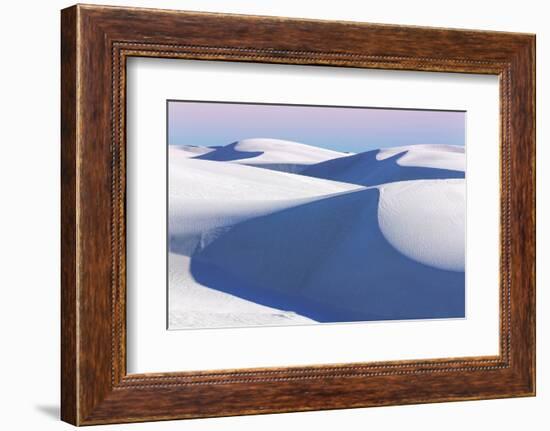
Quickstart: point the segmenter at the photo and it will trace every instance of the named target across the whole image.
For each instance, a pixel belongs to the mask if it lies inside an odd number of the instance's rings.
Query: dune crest
[[[324,161],[340,157],[348,156],[348,154],[291,141],[268,138],[253,138],[240,140],[204,153],[195,157],[197,159],[205,160],[230,162],[279,171],[295,173],[301,172],[306,167]]]
[[[448,146],[423,146],[400,147],[392,149],[374,150],[356,154],[347,157],[328,160],[305,168],[301,173],[303,175],[366,186],[375,186],[392,182],[425,179],[435,179],[464,178],[465,155],[453,149],[449,150]]]

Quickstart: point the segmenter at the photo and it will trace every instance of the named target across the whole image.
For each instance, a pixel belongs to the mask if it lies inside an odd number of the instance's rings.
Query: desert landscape
[[[214,146],[169,145],[168,286],[169,329],[210,328],[436,318],[460,318],[465,316],[465,154],[463,145],[414,145],[377,149],[356,153],[335,151],[297,142],[275,139],[255,138]]]

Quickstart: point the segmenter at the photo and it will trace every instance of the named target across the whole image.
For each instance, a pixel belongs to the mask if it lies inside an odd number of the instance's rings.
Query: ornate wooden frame
[[[61,419],[76,425],[373,406],[535,395],[535,35],[398,26],[158,10],[76,5],[62,11],[61,43],[62,47],[62,182],[62,376]],[[125,63],[129,56],[340,66],[346,67],[495,74],[500,77],[501,133],[501,330],[500,355],[493,357],[446,358],[434,360],[344,364],[320,366],[128,375],[125,364]]]

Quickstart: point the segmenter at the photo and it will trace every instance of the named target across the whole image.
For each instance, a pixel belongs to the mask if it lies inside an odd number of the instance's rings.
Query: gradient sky
[[[168,101],[168,136],[170,145],[221,146],[247,138],[274,138],[295,141],[334,150],[355,153],[378,148],[418,144],[442,144],[465,145],[465,112],[443,111],[426,111],[399,109],[323,107],[294,105],[263,105],[238,103]]]

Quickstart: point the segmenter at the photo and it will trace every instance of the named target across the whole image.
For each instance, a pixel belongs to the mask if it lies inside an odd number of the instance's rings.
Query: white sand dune
[[[252,139],[244,139],[216,149],[212,151],[205,149],[205,153],[196,157],[203,160],[221,161],[230,162],[286,172],[298,173],[306,167],[320,162],[340,157],[348,156],[349,154],[321,148],[291,141],[277,139],[263,138],[254,138]]]
[[[169,257],[169,328],[247,326],[285,324],[302,324],[312,321],[293,312],[267,307],[209,287],[197,281],[190,271],[190,257],[206,247],[233,227],[247,220],[350,190],[361,190],[361,186],[267,170],[237,164],[191,159],[177,147],[169,149]]]
[[[228,327],[302,324],[315,323],[311,319],[298,315],[294,312],[281,310],[261,305],[203,285],[196,281],[190,270],[190,257],[169,252],[169,284],[170,288],[169,325],[171,329],[195,327]]]
[[[234,163],[224,163],[194,158],[190,159],[178,148],[169,147],[169,193],[174,196],[213,201],[221,199],[238,200],[265,200],[288,199],[322,195],[356,189],[357,185],[275,171],[257,169],[250,166]]]
[[[416,145],[387,148],[380,150],[376,155],[376,160],[384,160],[398,154],[405,153],[397,159],[396,163],[401,166],[420,167],[445,169],[465,172],[465,151],[464,147],[451,145],[432,145]]]
[[[301,173],[303,175],[357,184],[367,186],[371,186],[400,181],[422,179],[464,178],[465,162],[465,154],[461,147],[446,145],[414,145],[387,149],[369,151],[326,161],[305,168]]]
[[[380,186],[380,200],[378,208],[378,223],[384,237],[393,247],[404,255],[416,261],[439,269],[464,272],[465,266],[465,181],[461,179],[450,179],[446,180],[426,180],[397,182]]]
[[[464,260],[465,186],[464,173],[458,169],[463,152],[452,147],[422,148],[375,151],[319,162],[309,167],[316,175],[300,175],[248,166],[235,160],[207,160],[202,156],[190,158],[179,149],[170,149],[169,192],[169,247],[169,316],[170,328],[282,325],[319,322],[392,319],[461,317],[464,313]],[[456,153],[458,158],[441,154]],[[399,162],[409,154],[402,167]],[[294,160],[295,151],[286,160]],[[278,161],[284,164],[281,152]]]
[[[308,202],[334,194],[363,188],[356,185],[268,170],[237,164],[191,159],[181,154],[179,150],[170,148],[169,157],[169,219],[170,245],[171,249],[181,254],[191,255],[197,247],[201,247],[214,240],[230,226],[249,219]]]
[[[265,305],[294,312],[320,322],[441,317],[460,317],[463,309],[464,272],[439,268],[449,262],[454,263],[453,256],[434,258],[433,254],[420,252],[407,255],[393,245],[397,244],[406,251],[416,250],[417,236],[406,229],[416,225],[408,219],[421,217],[424,223],[447,222],[446,218],[455,216],[442,208],[447,203],[442,197],[449,186],[448,180],[408,181],[409,192],[419,197],[418,204],[426,210],[410,215],[408,205],[397,205],[379,212],[379,189],[372,188],[335,195],[285,209],[236,224],[205,246],[196,251],[191,262],[191,272],[197,281],[214,288]],[[406,227],[392,232],[393,224],[384,232],[380,226],[389,224],[383,219],[391,212],[391,223],[404,223]],[[425,191],[439,189],[435,199]],[[392,203],[391,197],[385,201],[386,206]],[[393,243],[385,236],[389,231]],[[446,249],[438,248],[438,252],[447,253]],[[396,190],[390,189],[385,192],[390,195]]]
[[[182,145],[180,146],[170,146],[169,148],[171,152],[177,152],[179,155],[179,157],[186,157],[188,158],[200,156],[211,152],[216,149],[213,147],[194,146],[188,145]]]

